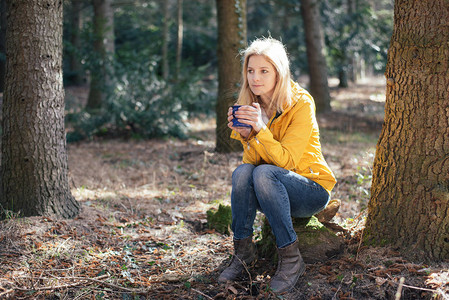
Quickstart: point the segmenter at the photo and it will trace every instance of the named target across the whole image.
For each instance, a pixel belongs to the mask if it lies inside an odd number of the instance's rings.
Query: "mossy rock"
[[[299,247],[304,260],[307,263],[321,262],[337,255],[342,252],[344,243],[343,238],[337,235],[323,224],[319,222],[317,218],[313,216],[310,218],[293,218],[293,225],[298,237]],[[262,240],[258,242],[258,248],[259,254],[263,257],[276,257],[276,248],[275,239],[268,222],[265,218],[262,230]]]
[[[218,210],[212,209],[207,211],[207,224],[209,229],[214,229],[218,232],[225,234],[230,234],[229,230],[232,220],[232,214],[231,207],[229,206],[220,204]]]

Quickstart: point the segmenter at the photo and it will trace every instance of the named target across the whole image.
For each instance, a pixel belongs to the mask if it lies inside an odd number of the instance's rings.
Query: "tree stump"
[[[293,218],[293,225],[298,237],[299,247],[302,256],[305,262],[308,263],[322,262],[332,257],[337,255],[343,251],[344,242],[342,237],[335,234],[332,230],[328,228],[314,216],[307,218]],[[266,218],[265,217],[262,229],[262,240],[257,243],[259,254],[262,257],[277,257],[275,238],[271,230],[271,228]]]

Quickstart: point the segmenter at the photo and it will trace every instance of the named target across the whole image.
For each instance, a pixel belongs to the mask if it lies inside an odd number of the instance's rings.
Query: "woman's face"
[[[255,95],[260,96],[264,103],[269,103],[273,94],[276,84],[277,73],[274,67],[264,56],[260,55],[252,55],[249,59],[248,63],[247,74],[247,78],[249,86],[251,90]]]

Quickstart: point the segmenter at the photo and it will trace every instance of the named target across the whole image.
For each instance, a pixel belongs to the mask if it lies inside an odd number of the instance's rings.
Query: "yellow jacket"
[[[244,147],[243,158],[243,163],[247,163],[255,165],[265,164],[272,164],[297,173],[318,183],[330,193],[336,182],[335,177],[326,162],[322,154],[319,136],[319,130],[315,114],[315,105],[312,96],[305,90],[296,83],[292,81],[292,94],[293,104],[285,109],[281,114],[273,115],[264,129],[261,129],[257,135],[251,137],[247,140],[243,139],[237,132],[233,131],[230,137],[241,141]]]

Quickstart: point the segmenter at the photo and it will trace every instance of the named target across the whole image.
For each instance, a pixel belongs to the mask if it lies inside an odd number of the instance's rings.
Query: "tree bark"
[[[218,42],[217,46],[218,68],[218,78],[219,82],[218,91],[218,96],[216,108],[216,151],[224,153],[242,150],[241,143],[230,139],[231,130],[227,127],[227,112],[229,107],[234,104],[238,96],[239,84],[241,77],[241,62],[239,58],[239,50],[243,49],[246,45],[246,0],[216,0],[218,25]]]
[[[0,0],[0,92],[3,92],[5,87],[6,62],[5,40],[6,32],[6,0]]]
[[[79,205],[71,194],[68,181],[66,144],[64,122],[64,92],[62,78],[62,31],[63,5],[61,0],[34,0],[7,0],[8,10],[6,44],[7,61],[6,66],[6,81],[3,106],[2,135],[2,148],[0,180],[0,203],[3,209],[19,212],[21,216],[44,215],[53,215],[65,217],[73,217],[79,212]]]
[[[327,76],[328,74],[326,62],[324,54],[324,39],[320,17],[320,0],[301,0],[301,11],[304,22],[305,37],[309,70],[310,84],[310,92],[315,101],[317,112],[323,112],[331,110],[330,101],[330,96]]]
[[[449,94],[448,88],[449,82],[449,32],[447,22],[449,18],[449,2],[444,0],[424,0],[418,1],[396,0],[394,8],[394,30],[391,40],[386,71],[387,85],[384,125],[378,142],[373,171],[373,179],[366,227],[364,231],[364,241],[369,244],[390,244],[397,247],[405,256],[421,260],[443,260],[449,258]]]
[[[93,21],[94,31],[94,41],[93,45],[94,49],[94,55],[96,58],[96,62],[91,70],[91,77],[90,88],[86,108],[89,110],[96,110],[101,108],[108,92],[111,87],[112,69],[111,65],[113,56],[115,51],[114,42],[114,26],[113,17],[112,0],[92,0],[94,11],[94,17]]]

